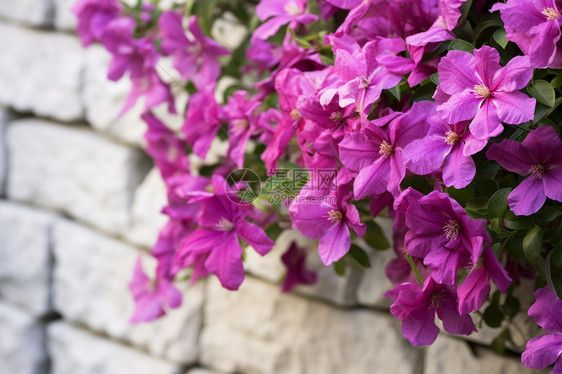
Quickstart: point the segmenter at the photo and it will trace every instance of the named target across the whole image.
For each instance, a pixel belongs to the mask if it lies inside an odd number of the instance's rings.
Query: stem
[[[409,254],[405,254],[405,257],[415,274],[416,278],[421,285],[423,285],[424,281],[424,279],[421,274],[418,268],[414,262],[412,256]]]

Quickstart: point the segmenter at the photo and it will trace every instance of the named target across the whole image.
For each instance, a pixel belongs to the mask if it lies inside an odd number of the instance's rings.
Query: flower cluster
[[[393,240],[396,257],[386,265],[386,275],[396,286],[384,294],[393,302],[389,312],[402,321],[403,335],[414,345],[430,345],[440,332],[435,322],[436,313],[447,333],[469,335],[484,323],[495,328],[514,319],[513,292],[523,277],[535,277],[552,288],[537,291],[537,302],[528,313],[551,335],[530,341],[522,362],[529,367],[545,367],[559,358],[543,350],[544,341],[556,340],[561,326],[551,327],[543,311],[560,302],[554,291],[562,292],[562,143],[559,134],[562,115],[555,110],[562,101],[562,58],[560,5],[558,1],[509,0],[492,5],[484,1],[439,0],[261,0],[254,10],[244,1],[215,1],[216,9],[209,9],[203,0],[163,9],[140,1],[134,7],[114,0],[80,0],[74,8],[83,45],[100,42],[113,56],[107,78],[115,81],[128,74],[133,86],[122,112],[144,99],[142,118],[146,125],[146,147],[167,186],[168,204],[161,210],[169,219],[151,253],[158,263],[154,280],[146,276],[139,260],[130,286],[137,306],[132,322],[149,321],[180,305],[182,297],[173,282],[215,275],[226,289],[237,290],[244,279],[244,252],[251,249],[264,257],[274,246],[279,233],[292,227],[317,243],[321,261],[340,270],[352,261],[369,267],[367,251],[385,246],[374,218],[382,215],[394,219]],[[306,259],[315,253],[292,243],[280,259],[288,271],[281,288],[284,292],[316,281],[316,274],[306,268]],[[228,49],[211,38],[213,22],[225,17],[235,18],[249,30],[239,47]],[[176,108],[170,85],[161,76],[160,60],[169,59],[190,96],[186,108]],[[283,191],[287,199],[270,204],[255,181],[237,177],[240,170],[249,170]],[[179,132],[168,127],[154,112],[160,105],[186,118]],[[226,148],[217,161],[200,166],[193,158],[204,160],[219,142]],[[317,170],[332,170],[319,180]],[[303,170],[308,171],[299,183],[294,182]],[[287,186],[287,174],[293,178],[290,190]],[[224,90],[225,81],[236,81]]]

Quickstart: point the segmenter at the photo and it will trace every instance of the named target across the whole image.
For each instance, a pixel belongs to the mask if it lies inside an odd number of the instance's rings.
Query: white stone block
[[[238,292],[225,291],[214,279],[208,283],[208,297],[205,309],[205,322],[201,342],[201,361],[205,366],[229,373],[236,372],[256,374],[302,374],[307,373],[340,374],[417,373],[421,364],[421,350],[412,347],[402,338],[397,322],[386,314],[364,310],[341,310],[316,301],[309,300],[292,295],[281,295],[276,287],[248,276]]]
[[[541,373],[541,371],[533,370],[527,368],[523,366],[520,360],[510,357],[500,356],[486,349],[478,347],[474,347],[475,351],[474,354],[466,342],[444,336],[439,336],[435,343],[427,348],[427,354],[424,365],[424,374],[459,373],[514,374],[524,374]]]
[[[50,292],[51,268],[52,264],[50,250],[50,231],[54,216],[24,206],[3,202],[0,205],[0,267],[0,297],[23,308],[34,315],[41,316],[51,311]]]
[[[87,121],[97,130],[111,135],[127,143],[138,145],[144,144],[143,136],[147,126],[140,117],[144,109],[144,99],[140,99],[132,109],[123,115],[119,116],[131,86],[128,75],[117,82],[109,81],[106,76],[111,56],[101,45],[91,45],[86,52],[86,60],[83,95]],[[167,105],[163,104],[154,109],[157,116],[168,126],[173,129],[180,129],[184,121],[183,115],[188,95],[178,82],[175,71],[163,58],[159,63],[159,72],[163,80],[172,83],[172,88],[176,103],[178,114],[174,115],[167,112]]]
[[[149,166],[146,156],[140,151],[109,141],[87,129],[61,125],[41,120],[27,119],[13,122],[10,126],[7,135],[9,154],[9,165],[8,195],[11,199],[28,202],[61,211],[112,234],[124,233],[130,224],[130,209],[135,189],[147,173]]]
[[[167,196],[165,184],[158,170],[154,167],[148,174],[142,183],[135,192],[132,208],[132,221],[131,230],[126,233],[127,240],[133,244],[145,247],[150,248],[155,244],[161,229],[167,222],[167,217],[161,213],[162,208],[167,204]]]
[[[197,343],[201,325],[201,311],[204,293],[203,283],[190,287],[182,283],[183,305],[169,313],[165,318],[146,324],[130,325],[128,320],[132,314],[134,306],[133,300],[128,288],[136,261],[141,252],[123,243],[103,236],[91,230],[71,222],[61,220],[54,225],[54,254],[55,258],[54,287],[54,304],[56,309],[68,320],[84,324],[96,331],[104,333],[112,337],[129,342],[133,345],[146,350],[157,357],[163,357],[180,364],[189,364],[196,361],[198,352]],[[155,262],[143,254],[143,265],[148,274],[153,274]]]
[[[53,8],[52,0],[0,0],[0,16],[16,21],[36,26],[47,26],[52,24]]]
[[[124,374],[128,373],[143,374],[177,374],[181,372],[179,367],[173,364],[149,355],[113,341],[95,335],[85,330],[80,329],[64,322],[56,322],[49,325],[48,332],[49,349],[52,365],[51,374]]]
[[[48,358],[46,352],[44,326],[30,315],[15,307],[3,301],[0,301],[0,330],[1,334],[0,343],[0,372],[8,374],[48,374]]]
[[[82,84],[82,75],[84,59],[84,52],[77,37],[65,34],[26,29],[10,25],[0,23],[0,48],[3,56],[0,60],[0,104],[12,107],[19,111],[26,112],[30,111],[38,115],[66,121],[73,121],[81,118],[83,114],[83,106],[80,93]],[[19,3],[19,1],[10,1],[10,3]],[[33,1],[24,1],[29,4]]]

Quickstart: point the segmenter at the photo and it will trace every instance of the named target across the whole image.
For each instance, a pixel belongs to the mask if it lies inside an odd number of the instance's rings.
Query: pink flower
[[[497,3],[492,7],[491,12],[499,10],[507,32],[506,39],[515,42],[530,59],[531,66],[538,68],[547,68],[562,69],[562,43],[561,36],[562,18],[560,14],[562,10],[561,2],[554,0],[509,0],[505,3]]]
[[[252,40],[261,39],[265,40],[272,36],[284,25],[289,24],[289,27],[294,29],[298,24],[307,24],[316,21],[318,17],[307,12],[307,0],[261,0],[256,9],[256,14],[261,21],[268,20],[256,29],[252,36]]]
[[[487,152],[486,157],[497,162],[504,168],[527,178],[508,195],[508,202],[511,210],[517,215],[529,215],[538,211],[543,205],[547,197],[562,203],[562,142],[553,127],[547,126],[538,128],[530,132],[522,143],[513,140],[505,139],[500,143],[493,144]]]
[[[309,182],[301,191],[294,202],[289,207],[289,212],[294,226],[305,236],[312,239],[319,239],[318,251],[322,262],[327,266],[339,260],[349,251],[351,244],[350,227],[360,236],[364,235],[366,228],[364,224],[360,222],[359,214],[355,206],[350,203],[352,197],[349,183],[338,185],[337,190],[327,191],[318,188]]]
[[[456,123],[467,120],[472,120],[469,126],[470,131],[476,138],[485,140],[498,135],[503,131],[502,121],[509,124],[520,124],[533,119],[536,100],[518,91],[530,81],[533,71],[529,63],[529,57],[518,56],[509,61],[507,65],[502,68],[499,63],[500,56],[496,49],[486,46],[475,50],[473,55],[467,52],[455,50],[450,51],[447,56],[442,59],[438,67],[440,82],[440,90],[445,94],[450,96],[446,102],[440,102],[438,109],[443,112],[449,123]]]
[[[174,66],[185,80],[192,80],[198,89],[203,89],[216,82],[220,74],[220,66],[217,57],[227,55],[231,52],[210,38],[205,36],[200,27],[196,16],[189,17],[189,24],[190,38],[188,39],[182,26],[182,16],[178,13],[171,11],[164,11],[160,17],[159,24],[162,31],[162,41],[161,48],[165,56],[172,56]]]
[[[468,130],[468,121],[452,124],[445,122],[439,113],[435,113],[436,104],[428,118],[430,127],[426,136],[421,139],[415,140],[404,148],[403,156],[406,167],[418,175],[430,174],[442,167],[443,181],[446,186],[453,186],[458,189],[466,187],[473,179],[476,171],[476,167],[471,156],[484,148],[487,142],[483,140],[476,139]]]
[[[555,368],[549,373],[556,374],[562,372],[562,361],[560,357],[562,353],[562,301],[555,292],[546,287],[537,290],[534,295],[536,300],[534,304],[529,308],[528,315],[545,331],[549,334],[539,336],[533,338],[527,342],[526,349],[523,353],[521,359],[522,363],[527,367],[534,369],[544,369],[553,364]]]
[[[121,3],[117,0],[80,0],[72,7],[72,12],[77,16],[78,20],[77,32],[81,39],[82,45],[85,47],[89,46],[92,42],[101,40],[103,33],[110,22],[120,16],[122,9]]]
[[[404,336],[412,345],[419,346],[433,344],[439,333],[439,329],[435,324],[435,314],[443,321],[444,330],[452,334],[468,335],[477,330],[468,314],[459,314],[456,287],[452,285],[444,285],[436,283],[430,276],[425,282],[421,290],[416,283],[404,283],[383,294],[390,299],[393,303],[390,309],[391,314],[402,321],[402,332]]]
[[[281,291],[284,293],[290,291],[300,284],[307,285],[316,283],[317,277],[316,273],[307,269],[306,264],[307,253],[305,249],[297,247],[296,243],[292,243],[288,250],[282,255],[281,259],[287,270],[287,273],[281,287]]]
[[[150,280],[143,271],[141,259],[139,256],[134,271],[133,278],[129,285],[131,291],[135,302],[135,310],[129,321],[130,323],[149,322],[164,315],[167,308],[176,308],[180,306],[182,301],[181,293],[174,287],[171,281],[165,278],[158,278],[154,280]]]

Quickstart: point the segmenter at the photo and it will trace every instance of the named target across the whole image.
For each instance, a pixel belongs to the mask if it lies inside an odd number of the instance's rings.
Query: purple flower
[[[487,142],[476,138],[468,130],[468,121],[452,124],[445,121],[439,113],[435,113],[436,104],[427,120],[430,126],[427,134],[424,138],[413,141],[404,148],[403,156],[406,167],[418,175],[430,174],[442,167],[443,181],[446,186],[452,186],[458,189],[466,187],[474,177],[476,168],[471,156],[484,148]]]
[[[404,336],[412,345],[419,346],[433,344],[439,333],[439,329],[435,324],[435,314],[443,321],[444,330],[452,334],[468,335],[477,330],[468,314],[459,314],[456,287],[452,285],[437,284],[430,276],[425,282],[422,289],[416,283],[404,283],[383,294],[394,302],[390,308],[391,314],[402,321],[402,332]]]
[[[186,148],[187,144],[157,118],[153,115],[149,113],[144,113],[141,118],[144,120],[148,127],[144,136],[147,142],[146,149],[147,153],[154,159],[156,165],[164,179],[174,174],[179,170],[189,172],[189,161],[186,154]]]
[[[422,137],[427,131],[427,124],[426,119],[432,102],[415,102],[410,111],[400,115],[392,120],[387,132],[370,122],[363,132],[348,133],[339,145],[340,157],[343,165],[353,171],[360,171],[354,183],[354,189],[355,199],[360,199],[371,194],[381,194],[387,190],[396,196],[400,193],[400,184],[406,172],[402,156],[402,151],[405,146],[413,141]]]
[[[250,211],[253,207],[245,205],[238,205],[233,202],[234,196],[230,190],[224,178],[214,175],[212,181],[213,194],[200,200],[202,211],[199,220],[199,228],[181,242],[180,247],[176,253],[176,261],[184,267],[192,266],[195,259],[204,264],[205,271],[217,276],[224,288],[231,290],[238,289],[244,278],[244,271],[242,261],[242,247],[238,239],[243,239],[262,256],[269,252],[275,244],[258,225],[248,222],[247,218],[252,216]]]
[[[256,13],[261,22],[270,19],[257,28],[252,35],[252,40],[261,39],[265,40],[272,36],[284,25],[289,24],[289,27],[294,29],[298,24],[307,24],[316,21],[318,17],[307,12],[307,0],[261,0],[256,9]]]
[[[515,42],[530,59],[531,66],[538,68],[549,68],[562,69],[562,43],[561,36],[562,18],[560,14],[562,10],[561,2],[554,0],[509,0],[505,3],[497,3],[491,8],[491,12],[499,10],[507,32],[506,39]]]
[[[360,236],[364,235],[366,228],[364,224],[360,222],[359,214],[356,207],[350,203],[352,196],[348,182],[337,186],[337,190],[327,191],[317,188],[310,181],[301,191],[294,202],[289,206],[289,212],[294,226],[305,236],[312,239],[320,239],[318,249],[321,260],[327,266],[339,260],[349,251],[351,244],[350,227]]]
[[[164,11],[160,17],[159,24],[162,31],[162,41],[161,48],[164,55],[173,57],[173,65],[185,80],[192,80],[198,89],[203,89],[207,86],[215,83],[220,74],[220,67],[217,57],[230,54],[228,50],[210,38],[205,36],[200,27],[196,16],[189,17],[189,24],[190,38],[188,39],[182,26],[182,16],[178,13],[171,11]]]
[[[526,349],[523,353],[521,359],[522,363],[527,367],[534,369],[544,369],[554,363],[554,367],[551,373],[557,374],[562,372],[562,360],[559,359],[562,352],[562,301],[555,292],[546,287],[535,291],[535,303],[529,308],[528,315],[545,331],[550,334],[535,337],[527,342]]]
[[[101,40],[103,32],[111,21],[120,16],[122,9],[121,3],[117,0],[79,0],[71,11],[77,16],[78,20],[77,32],[81,39],[82,45],[85,47],[89,46],[92,42]]]
[[[218,105],[214,93],[214,84],[206,88],[208,89],[198,91],[190,97],[186,114],[186,119],[183,125],[182,130],[186,137],[187,142],[193,147],[193,153],[202,159],[205,159],[212,142],[222,124],[223,114],[221,109]]]
[[[153,40],[147,37],[138,39],[133,38],[135,23],[132,18],[123,18],[115,20],[109,24],[102,36],[102,42],[106,48],[113,56],[108,73],[108,79],[116,81],[123,77],[124,73],[129,72],[132,83],[132,87],[121,113],[122,114],[131,108],[142,95],[146,96],[145,111],[162,103],[168,103],[169,111],[175,114],[174,101],[168,86],[161,80],[156,71],[156,65],[160,57],[154,48]]]
[[[317,279],[317,276],[315,272],[307,269],[306,264],[307,253],[305,249],[300,248],[293,242],[287,251],[282,255],[281,259],[287,270],[286,276],[281,287],[281,291],[284,293],[290,291],[300,284],[306,285],[315,283]]]
[[[176,308],[180,306],[182,301],[181,293],[175,288],[171,281],[165,278],[158,278],[154,280],[150,280],[144,272],[140,256],[134,270],[133,278],[129,285],[131,291],[135,302],[135,310],[129,321],[131,323],[147,322],[163,316],[166,308]]]
[[[493,144],[487,152],[486,157],[497,162],[504,168],[527,178],[508,195],[508,202],[511,210],[517,215],[529,215],[538,211],[543,205],[547,197],[562,203],[562,143],[554,127],[546,126],[531,131],[522,143],[513,140],[505,139],[500,143]]]
[[[489,294],[491,288],[489,280],[492,279],[500,291],[505,293],[510,285],[512,281],[505,269],[501,265],[495,256],[492,249],[488,247],[484,249],[482,255],[463,282],[457,289],[459,298],[459,313],[462,314],[473,312],[481,307]]]
[[[499,134],[503,131],[502,121],[508,124],[520,124],[533,119],[536,101],[518,90],[524,88],[531,78],[533,71],[529,63],[529,58],[524,56],[518,56],[509,61],[507,65],[502,68],[499,63],[500,57],[498,51],[486,45],[481,48],[474,50],[474,56],[467,52],[455,50],[449,52],[447,56],[442,59],[438,67],[440,82],[440,90],[451,97],[445,102],[439,104],[438,110],[443,111],[449,123],[456,123],[467,120],[472,120],[469,127],[470,131],[476,138],[486,140]]]
[[[417,202],[410,200],[406,211],[405,222],[409,230],[406,235],[405,242],[408,252],[412,255],[423,259],[423,263],[432,270],[432,276],[437,282],[447,284],[456,284],[457,269],[467,267],[471,262],[476,264],[485,245],[491,244],[491,239],[484,227],[484,219],[479,220],[469,217],[459,203],[449,197],[447,193],[434,191]]]

